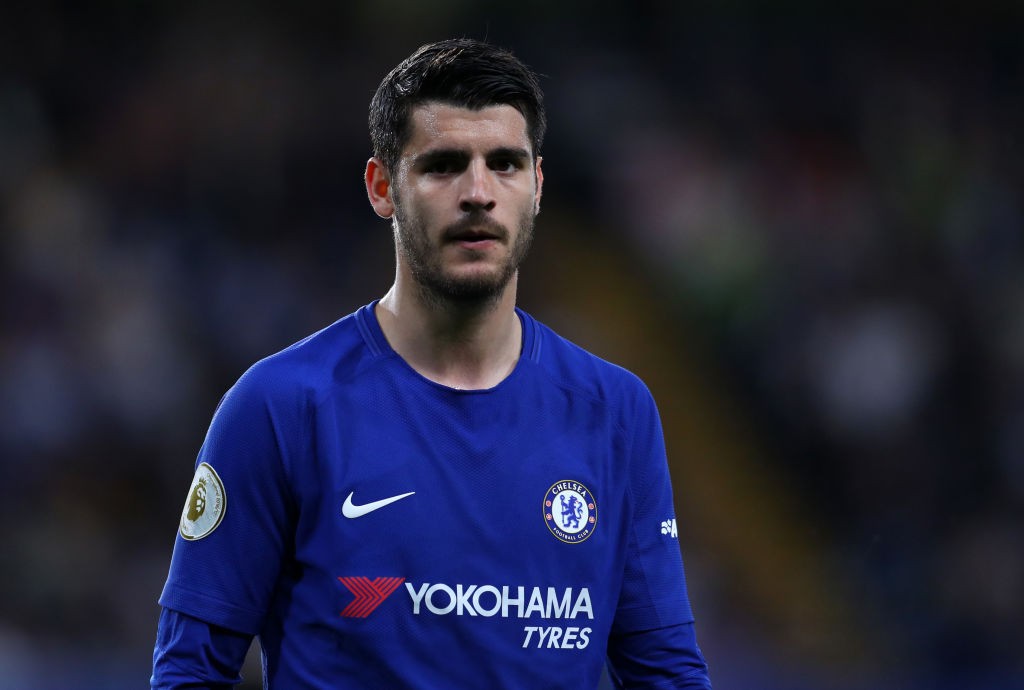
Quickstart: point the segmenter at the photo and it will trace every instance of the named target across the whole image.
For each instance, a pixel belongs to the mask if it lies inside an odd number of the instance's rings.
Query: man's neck
[[[426,299],[397,282],[377,304],[376,313],[381,328],[391,347],[415,370],[429,380],[457,389],[480,390],[494,387],[512,372],[520,355],[522,338],[522,326],[515,312],[516,280],[514,277],[496,300],[478,304]]]

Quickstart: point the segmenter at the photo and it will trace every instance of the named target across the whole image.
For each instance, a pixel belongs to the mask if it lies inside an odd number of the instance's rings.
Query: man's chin
[[[448,275],[421,282],[424,293],[428,294],[434,301],[444,301],[455,304],[465,305],[490,303],[499,300],[510,281],[511,276],[496,275],[492,272],[480,272],[472,275]]]

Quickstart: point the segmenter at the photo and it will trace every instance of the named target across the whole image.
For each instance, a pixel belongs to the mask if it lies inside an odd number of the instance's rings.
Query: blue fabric
[[[673,628],[693,622],[674,524],[673,499],[658,413],[647,388],[633,375],[570,344],[520,310],[524,349],[514,372],[495,388],[481,391],[454,390],[422,378],[391,349],[380,330],[371,304],[290,348],[254,365],[222,399],[197,460],[213,469],[224,485],[224,508],[218,527],[200,539],[178,537],[160,604],[218,626],[261,637],[268,688],[379,688],[383,687],[596,688],[610,640],[631,640],[629,634],[664,629],[663,648],[685,643],[685,658],[700,656],[694,641]],[[633,651],[618,656],[628,666]]]
[[[629,633],[615,636],[610,640],[608,664],[609,676],[615,688],[641,688],[652,690],[711,689],[707,665],[697,643],[693,623],[688,623],[659,629]]]
[[[235,632],[168,609],[162,609],[154,652],[153,674],[151,678],[151,690],[179,690],[190,689],[227,690],[242,681],[239,672],[251,644],[252,636]]]

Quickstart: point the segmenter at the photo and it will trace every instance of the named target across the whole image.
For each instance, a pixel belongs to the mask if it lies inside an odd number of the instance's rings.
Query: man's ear
[[[535,169],[536,190],[535,193],[535,204],[534,213],[535,215],[539,214],[543,183],[543,175],[541,163],[542,163],[542,159],[539,155],[536,160]]]
[[[367,162],[364,179],[369,201],[375,212],[381,218],[388,219],[393,216],[395,209],[391,193],[391,183],[390,178],[382,162],[377,157],[373,157]]]

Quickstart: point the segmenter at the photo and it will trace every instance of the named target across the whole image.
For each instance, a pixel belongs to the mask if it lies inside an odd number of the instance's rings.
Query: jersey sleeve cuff
[[[178,586],[168,584],[164,589],[159,599],[159,604],[163,607],[184,613],[212,624],[250,635],[258,635],[262,626],[263,617],[261,613],[229,604],[215,597]]]
[[[653,604],[648,606],[620,609],[616,612],[616,616],[613,626],[612,634],[623,634],[663,628],[671,626],[695,623],[693,616],[682,610],[670,613],[666,613],[664,604]]]

